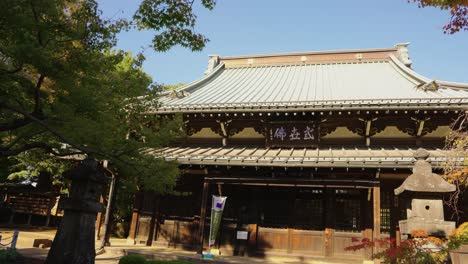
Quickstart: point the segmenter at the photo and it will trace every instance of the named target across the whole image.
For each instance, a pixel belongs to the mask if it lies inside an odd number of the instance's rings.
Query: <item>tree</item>
[[[462,112],[451,126],[451,131],[446,138],[446,144],[445,148],[448,152],[447,162],[445,163],[444,170],[444,177],[451,183],[455,184],[456,188],[456,191],[450,195],[446,203],[452,210],[454,215],[458,219],[456,220],[467,219],[466,208],[468,201],[466,196],[464,193],[468,187],[468,115],[468,111]],[[460,164],[460,158],[463,158],[463,164]],[[459,207],[464,204],[465,208],[461,208]]]
[[[431,6],[439,8],[443,10],[449,10],[451,16],[450,20],[443,28],[445,33],[449,34],[453,34],[458,32],[462,30],[467,31],[468,29],[468,0],[411,0],[417,3],[421,7],[426,7]]]
[[[157,85],[152,84],[151,78],[142,71],[144,58],[140,53],[136,56],[119,51],[110,51],[115,45],[117,32],[134,27],[156,32],[151,46],[156,50],[166,50],[178,44],[193,50],[201,50],[209,39],[193,31],[196,19],[192,9],[193,1],[179,0],[143,0],[133,20],[107,20],[102,18],[97,3],[93,0],[5,0],[0,11],[0,109],[0,157],[2,165],[8,163],[25,168],[30,166],[35,170],[45,169],[36,162],[49,161],[56,164],[60,157],[87,154],[96,158],[109,160],[121,175],[127,175],[138,186],[161,192],[169,190],[175,183],[175,177],[178,173],[176,165],[142,153],[142,148],[163,146],[180,133],[179,118],[164,118],[146,114],[150,109],[156,107]],[[204,7],[211,9],[214,5],[214,0],[201,0]]]

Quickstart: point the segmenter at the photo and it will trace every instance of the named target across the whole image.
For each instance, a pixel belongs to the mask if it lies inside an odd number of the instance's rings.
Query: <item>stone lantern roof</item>
[[[430,163],[425,160],[429,157],[429,152],[424,149],[420,148],[415,152],[414,156],[417,161],[415,163],[413,168],[413,172],[403,183],[403,184],[394,190],[395,195],[399,195],[405,191],[420,192],[430,192],[439,193],[452,192],[456,190],[456,186],[447,182],[439,175],[432,172],[432,168]]]

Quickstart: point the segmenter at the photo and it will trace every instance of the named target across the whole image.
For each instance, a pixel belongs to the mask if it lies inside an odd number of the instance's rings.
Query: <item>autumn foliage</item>
[[[353,245],[345,248],[345,250],[356,251],[356,250],[377,248],[381,249],[371,257],[374,259],[380,259],[384,263],[391,263],[414,264],[423,263],[427,264],[434,263],[432,264],[443,263],[447,258],[447,252],[443,250],[441,251],[436,250],[436,247],[443,245],[443,241],[436,237],[430,237],[422,230],[416,230],[411,233],[414,238],[402,241],[398,246],[394,238],[381,239],[373,241],[367,238],[360,239],[356,238],[352,238]]]
[[[437,7],[444,10],[449,10],[451,17],[449,22],[443,27],[444,33],[449,34],[453,34],[462,30],[468,31],[468,0],[411,0],[416,3],[421,7],[425,7],[430,6]]]

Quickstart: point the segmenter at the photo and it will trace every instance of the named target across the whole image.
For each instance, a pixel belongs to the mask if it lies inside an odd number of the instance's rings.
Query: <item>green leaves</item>
[[[58,179],[70,160],[60,157],[72,154],[91,155],[98,159],[108,159],[116,173],[139,188],[168,193],[174,185],[179,172],[175,163],[167,163],[161,158],[141,153],[143,149],[162,147],[181,134],[181,118],[177,116],[163,117],[149,114],[157,105],[157,92],[151,78],[141,69],[145,57],[141,54],[134,55],[121,51],[111,50],[115,43],[115,34],[132,23],[124,20],[112,21],[102,19],[95,0],[4,0],[4,8],[0,9],[0,106],[0,157],[4,166],[8,161],[11,178],[32,177],[40,173],[46,173]],[[196,18],[192,11],[192,4],[186,1],[143,1],[135,18],[139,20],[140,28],[152,28],[161,33],[156,45],[162,50],[178,44],[195,49],[201,49],[207,39],[193,32]],[[205,0],[204,5],[208,8],[214,7],[214,2]]]
[[[189,48],[193,51],[201,51],[209,40],[204,36],[194,31],[197,16],[193,12],[194,0],[143,0],[134,16],[138,29],[155,30],[156,33],[153,39],[152,47],[158,51],[166,51],[178,44],[184,47]],[[216,2],[213,0],[202,0],[201,2],[204,7],[210,10],[214,8]]]

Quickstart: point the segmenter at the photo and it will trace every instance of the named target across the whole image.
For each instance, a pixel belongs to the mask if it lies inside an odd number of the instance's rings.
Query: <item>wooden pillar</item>
[[[250,251],[254,252],[256,248],[257,238],[258,228],[258,224],[249,224],[248,229],[248,230],[250,233],[248,240],[248,247]]]
[[[26,225],[29,226],[31,225],[32,214],[28,214],[28,219]]]
[[[380,187],[373,187],[373,241],[380,239]],[[378,246],[374,246],[374,253],[375,255],[378,251]]]
[[[102,217],[102,212],[98,212],[96,221],[95,225],[96,233],[96,240],[100,240],[101,239],[101,235]],[[102,205],[104,203],[104,199],[102,195],[101,194],[99,201]]]
[[[401,234],[399,229],[397,230],[396,231],[396,235],[395,240],[396,246],[400,246],[401,242]]]
[[[54,206],[55,202],[55,197],[53,196],[49,196],[50,198],[50,200],[49,200],[47,209],[45,225],[47,228],[50,224],[51,216],[51,211]]]
[[[12,210],[8,223],[9,225],[13,225],[14,224],[14,220],[15,214],[16,214],[14,210]]]
[[[369,239],[371,242],[373,238],[373,232],[372,225],[373,227],[372,206],[373,208],[371,196],[372,198],[372,190],[371,188],[369,189],[365,189],[365,191],[362,191],[361,198],[361,222],[363,230],[364,230],[363,234],[363,238]],[[363,253],[365,259],[371,259],[372,255],[372,249],[365,249]]]
[[[159,209],[160,197],[157,196],[152,199],[153,200],[152,207],[152,216],[151,216],[149,232],[148,237],[146,243],[147,246],[151,246],[155,235],[156,223],[157,219],[159,215]]]
[[[399,209],[398,196],[395,196],[392,191],[391,193],[390,212],[390,234],[391,238],[397,238],[399,231],[398,219],[399,217]]]
[[[131,245],[135,245],[136,243],[135,239],[136,237],[137,225],[139,213],[138,214],[138,209],[135,209],[134,207],[133,211],[130,225],[129,230],[129,235],[127,238],[127,244]]]
[[[292,253],[292,249],[293,245],[292,246],[293,240],[292,242],[293,233],[293,229],[289,227],[287,229],[287,239],[288,237],[287,242],[288,240],[287,245],[287,252],[288,254]]]
[[[133,209],[131,221],[129,229],[129,235],[127,238],[127,244],[131,245],[135,245],[136,244],[136,240],[137,230],[139,218],[139,212],[141,208],[143,197],[143,192],[137,192],[135,195]]]
[[[334,247],[333,243],[334,237],[333,239],[334,233],[334,229],[332,228],[325,228],[324,233],[324,237],[325,255],[326,257],[330,257],[333,256]]]
[[[334,188],[325,189],[325,227],[324,236],[325,256],[330,257],[334,255],[334,236],[336,220],[335,207],[336,192]]]
[[[205,231],[206,214],[207,204],[209,192],[209,182],[206,178],[203,183],[203,188],[201,206],[200,219],[199,226],[198,231],[199,229],[198,237],[199,235],[199,249],[197,253],[202,254],[203,252],[204,235]]]

